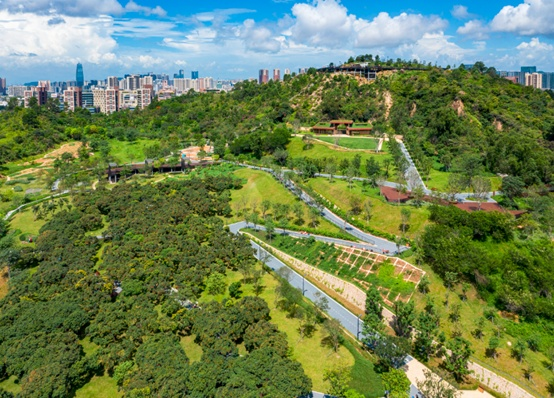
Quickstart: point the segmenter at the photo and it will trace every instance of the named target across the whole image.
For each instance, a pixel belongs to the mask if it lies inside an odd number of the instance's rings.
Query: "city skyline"
[[[9,84],[19,84],[40,79],[65,80],[75,73],[75,64],[80,61],[88,72],[90,80],[133,72],[155,71],[169,74],[176,70],[201,71],[215,78],[255,78],[259,69],[292,69],[343,62],[351,56],[370,53],[386,58],[418,59],[444,66],[482,61],[501,70],[518,70],[520,65],[532,64],[545,71],[554,71],[554,3],[538,0],[494,0],[486,3],[473,0],[437,3],[433,2],[393,0],[384,4],[369,5],[351,0],[321,0],[309,1],[265,0],[261,2],[235,1],[231,4],[215,1],[208,4],[181,4],[158,0],[99,0],[93,3],[87,0],[51,1],[28,0],[24,5],[15,0],[6,0],[0,3],[1,33],[3,39],[0,48],[5,55],[0,75],[7,78]]]

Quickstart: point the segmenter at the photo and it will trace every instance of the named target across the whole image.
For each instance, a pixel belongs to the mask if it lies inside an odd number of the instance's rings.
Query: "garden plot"
[[[358,283],[366,288],[370,287],[370,282],[377,277],[382,277],[379,279],[394,279],[398,282],[399,278],[408,283],[412,283],[414,287],[418,285],[425,272],[409,263],[397,257],[390,257],[375,253],[355,248],[347,247],[337,247],[342,251],[337,258],[337,262],[342,263],[351,270],[362,276],[354,278]],[[407,296],[403,292],[402,286],[395,286],[401,289],[396,289],[387,282],[387,286],[377,285],[386,303],[392,306],[396,300],[408,301],[411,294]]]

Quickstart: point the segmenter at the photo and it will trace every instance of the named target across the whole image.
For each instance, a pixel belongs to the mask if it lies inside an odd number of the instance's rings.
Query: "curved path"
[[[334,213],[329,209],[325,207],[321,207],[312,197],[298,187],[290,179],[284,180],[283,176],[288,170],[282,170],[279,177],[272,169],[240,163],[239,165],[248,168],[267,172],[271,174],[276,178],[288,189],[308,205],[319,209],[321,216],[349,234],[362,241],[370,244],[374,246],[374,251],[384,254],[397,254],[409,249],[409,248],[384,239],[365,232],[354,226]]]

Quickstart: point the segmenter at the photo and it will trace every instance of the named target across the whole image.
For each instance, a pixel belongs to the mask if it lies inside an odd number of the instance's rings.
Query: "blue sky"
[[[541,70],[554,71],[554,0],[471,0],[437,1],[299,0],[220,1],[162,0],[0,0],[0,76],[8,78],[8,84],[36,80],[69,80],[74,78],[75,63],[84,63],[86,80],[127,73],[161,72],[173,74],[179,69],[200,71],[200,75],[218,78],[243,78],[256,76],[258,69],[289,68],[294,71],[300,67],[321,66],[331,62],[338,63],[358,54],[378,54],[383,58],[408,58],[452,66],[479,60],[503,70],[518,70],[521,65],[535,65]]]

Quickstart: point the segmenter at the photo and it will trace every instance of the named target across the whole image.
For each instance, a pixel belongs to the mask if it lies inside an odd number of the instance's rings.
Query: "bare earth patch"
[[[198,155],[198,153],[202,150],[203,150],[207,153],[213,153],[213,146],[206,146],[202,147],[198,146],[193,146],[181,150],[180,152],[185,154],[187,158],[187,159],[197,161],[199,160]],[[212,160],[212,157],[207,156],[202,159],[205,160]]]
[[[8,269],[6,266],[4,269],[0,270],[0,299],[5,297],[7,295],[8,291],[8,280],[9,282],[8,275]]]
[[[82,142],[75,142],[71,143],[65,144],[59,148],[45,155],[41,158],[34,160],[33,163],[37,163],[43,166],[47,166],[52,164],[56,158],[60,156],[64,153],[70,153],[73,157],[77,157],[78,152],[82,145]],[[27,162],[23,165],[28,165],[32,163]]]

